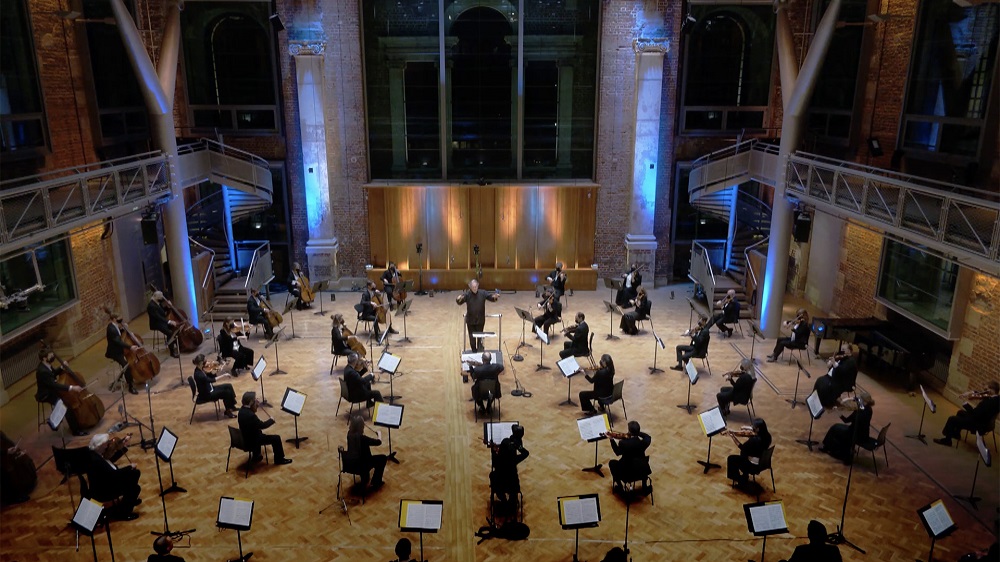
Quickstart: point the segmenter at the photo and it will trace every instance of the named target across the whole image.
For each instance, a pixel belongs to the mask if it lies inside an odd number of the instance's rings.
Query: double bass
[[[292,274],[294,281],[299,285],[300,295],[299,299],[302,304],[311,304],[315,298],[315,294],[311,287],[309,279],[305,274],[294,268]]]
[[[97,425],[103,417],[105,412],[105,406],[101,399],[86,389],[87,384],[85,379],[70,368],[68,364],[52,351],[55,358],[60,364],[62,369],[56,379],[58,383],[69,386],[73,385],[81,387],[81,391],[77,392],[67,391],[61,391],[57,394],[66,407],[68,412],[72,413],[79,429],[88,429]],[[44,348],[51,350],[43,340],[42,344]]]
[[[158,375],[160,371],[160,362],[156,355],[144,348],[144,343],[142,338],[131,331],[123,321],[121,327],[122,338],[127,346],[124,350],[124,355],[129,366],[134,383],[143,384]],[[105,306],[104,310],[114,321],[115,315]],[[139,347],[133,350],[132,347]]]
[[[20,503],[29,499],[29,494],[34,490],[37,483],[37,469],[31,458],[22,450],[4,433],[0,432],[0,467],[2,467],[2,478],[0,478],[0,501],[6,504]]]
[[[281,314],[274,309],[268,300],[264,298],[260,298],[261,307],[264,311],[264,314],[268,321],[272,329],[275,328],[283,322],[283,318]]]
[[[175,322],[177,326],[176,338],[181,352],[189,353],[197,350],[203,342],[204,335],[199,329],[194,327],[185,311],[173,305],[170,300],[164,299],[164,307],[167,313],[168,320]]]

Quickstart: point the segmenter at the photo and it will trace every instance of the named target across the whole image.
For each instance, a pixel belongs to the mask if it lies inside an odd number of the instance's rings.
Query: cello
[[[300,293],[299,300],[301,304],[310,304],[315,300],[315,295],[311,287],[309,279],[305,274],[300,273],[299,269],[293,269],[292,275],[294,280],[299,286]]]
[[[122,338],[127,346],[124,350],[124,355],[128,364],[134,383],[143,384],[158,375],[160,371],[160,362],[156,355],[144,348],[144,343],[142,338],[132,332],[125,323],[121,322],[121,328]],[[106,307],[103,307],[113,322],[117,316]]]
[[[197,350],[202,343],[204,337],[201,331],[192,325],[186,312],[174,306],[170,300],[164,298],[164,305],[169,319],[177,324],[176,338],[181,352],[187,353]]]
[[[55,358],[61,364],[61,371],[56,378],[58,383],[69,386],[79,386],[82,390],[78,392],[66,391],[61,391],[57,394],[68,410],[74,417],[78,429],[88,429],[97,425],[103,417],[105,412],[105,406],[101,399],[86,389],[87,384],[85,379],[70,368],[68,364],[64,361],[43,341],[43,347],[50,350]]]

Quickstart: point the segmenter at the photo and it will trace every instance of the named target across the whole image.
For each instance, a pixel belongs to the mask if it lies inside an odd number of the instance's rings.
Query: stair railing
[[[215,263],[216,255],[215,251],[189,236],[189,243],[201,252],[208,252],[210,257],[205,273],[201,281],[200,288],[199,302],[205,310],[199,310],[199,316],[209,309],[209,303],[214,300],[216,285]]]
[[[709,300],[711,300],[716,286],[716,280],[710,257],[711,250],[706,245],[712,245],[717,246],[716,251],[725,252],[726,240],[694,240],[692,244],[690,272],[691,278],[697,283],[701,284]]]
[[[752,310],[753,319],[759,319],[760,309],[757,303],[757,298],[759,283],[749,258],[750,253],[767,244],[769,240],[768,236],[749,246],[744,249],[744,256],[746,267],[746,271],[750,274],[749,278],[752,282],[753,286],[749,293],[749,300]]]
[[[238,256],[240,247],[248,248],[251,245],[255,245],[253,251],[250,263],[244,285],[244,289],[258,288],[270,282],[273,278],[273,274],[270,245],[268,241],[261,241],[240,241],[236,243]]]

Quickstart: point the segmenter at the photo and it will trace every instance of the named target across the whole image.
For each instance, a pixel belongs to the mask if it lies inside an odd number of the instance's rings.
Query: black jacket
[[[594,384],[594,392],[601,398],[607,397],[612,395],[614,386],[614,372],[607,368],[601,368],[595,372],[593,376],[586,375],[586,379]]]
[[[40,362],[36,370],[36,383],[37,387],[35,397],[38,402],[44,402],[53,403],[57,401],[58,397],[57,392],[69,391],[69,386],[59,383],[56,378],[62,371],[61,366],[54,370],[43,362]]]
[[[147,305],[147,314],[149,318],[149,322],[150,328],[157,331],[169,333],[172,332],[172,328],[170,327],[168,317],[166,312],[160,304],[154,300],[150,300]]]
[[[124,357],[124,350],[130,347],[122,338],[122,332],[115,323],[109,323],[106,330],[107,347],[105,357],[109,358]]]
[[[589,347],[588,343],[589,335],[589,327],[585,321],[579,323],[577,327],[573,332],[571,336],[572,345],[570,346],[578,354],[585,354],[589,352]]]
[[[258,447],[262,441],[263,435],[263,430],[272,426],[276,422],[272,419],[263,422],[253,411],[250,407],[242,406],[238,413],[238,425],[246,447]]]

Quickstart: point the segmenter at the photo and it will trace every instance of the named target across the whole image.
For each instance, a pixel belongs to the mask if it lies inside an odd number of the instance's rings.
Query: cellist
[[[168,319],[168,315],[163,305],[166,299],[161,291],[155,291],[152,296],[147,306],[147,312],[149,319],[150,328],[159,332],[164,335],[165,341],[169,342],[169,347],[170,353],[173,358],[178,358],[179,354],[177,338],[175,336],[177,328],[177,323]]]
[[[345,320],[342,314],[338,313],[333,315],[331,335],[332,341],[332,353],[337,354],[345,355],[352,350],[356,352],[364,359],[367,354],[365,347],[357,338],[347,330]]]
[[[54,367],[55,355],[51,350],[41,349],[38,353],[40,362],[36,370],[36,382],[37,388],[35,397],[38,402],[44,402],[54,406],[59,400],[58,392],[83,392],[83,387],[76,385],[66,385],[58,382],[57,375],[62,371],[62,367]],[[67,409],[66,419],[73,434],[77,436],[87,435],[87,432],[80,429],[73,411]]]
[[[134,351],[138,350],[140,346],[127,344],[122,337],[123,330],[125,326],[121,315],[113,312],[106,330],[107,347],[105,357],[112,359],[122,367],[124,376],[131,394],[138,394],[138,391],[135,389],[131,370],[125,357],[125,350],[130,348]]]
[[[303,291],[303,287],[299,280],[306,279],[306,278],[302,271],[299,263],[293,261],[289,282],[290,288],[289,293],[296,299],[295,310],[303,310],[311,307],[311,302],[307,302],[302,296]]]

